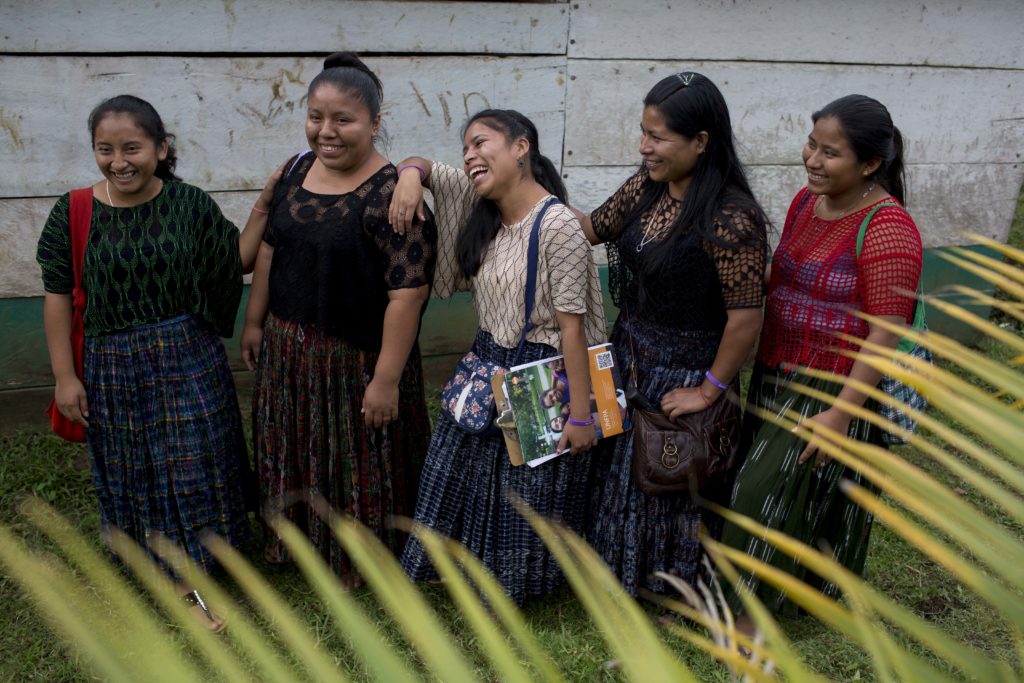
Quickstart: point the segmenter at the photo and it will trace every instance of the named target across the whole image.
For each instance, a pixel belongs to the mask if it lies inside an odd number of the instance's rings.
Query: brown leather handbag
[[[728,392],[723,392],[710,407],[700,412],[683,415],[673,421],[663,413],[633,408],[633,451],[631,465],[633,479],[642,492],[650,496],[700,490],[723,480],[731,474],[738,456],[741,412],[738,393],[731,386]]]

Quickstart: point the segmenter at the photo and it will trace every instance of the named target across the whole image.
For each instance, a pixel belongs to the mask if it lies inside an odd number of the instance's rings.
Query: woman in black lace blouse
[[[371,527],[393,551],[405,541],[388,524],[391,515],[411,516],[430,430],[425,404],[420,356],[416,339],[433,272],[436,237],[432,220],[419,221],[405,235],[394,234],[386,216],[396,178],[395,168],[373,147],[380,125],[381,86],[378,79],[354,54],[335,53],[309,87],[306,132],[311,151],[287,161],[270,208],[270,220],[256,265],[242,340],[243,359],[258,372],[252,407],[254,447],[265,513],[283,512],[304,530],[336,572],[352,585],[359,582],[348,559],[314,506],[321,501]],[[267,560],[286,562],[288,552],[276,538],[265,548]]]
[[[591,242],[608,244],[611,293],[621,312],[611,336],[621,368],[634,364],[639,392],[671,417],[704,410],[722,395],[735,378],[754,345],[760,327],[768,221],[753,196],[735,151],[727,106],[715,84],[698,73],[680,73],[661,80],[644,99],[639,150],[644,164],[602,206],[581,220]],[[639,490],[631,478],[632,434],[603,441],[595,455],[589,540],[633,595],[641,588],[661,591],[665,584],[652,574],[666,571],[692,583],[698,571],[701,552],[697,536],[700,526],[719,526],[688,494],[648,496]]]

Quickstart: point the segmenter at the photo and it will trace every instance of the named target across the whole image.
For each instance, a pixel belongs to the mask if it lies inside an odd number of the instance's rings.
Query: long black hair
[[[462,138],[473,123],[478,122],[502,134],[511,142],[523,138],[528,142],[529,172],[538,183],[562,202],[567,202],[567,193],[563,182],[553,163],[540,153],[537,129],[529,118],[515,110],[485,109],[474,114],[462,127]],[[484,254],[502,226],[500,212],[495,202],[482,197],[477,197],[466,223],[459,235],[456,245],[456,254],[461,271],[468,279],[478,273]]]
[[[95,136],[98,125],[106,116],[123,113],[130,115],[135,123],[154,143],[158,148],[165,140],[168,144],[167,156],[162,160],[158,160],[154,175],[164,181],[181,181],[179,177],[174,174],[177,158],[173,135],[168,133],[159,114],[149,102],[132,95],[122,94],[103,101],[92,110],[88,119],[91,143],[95,145]]]
[[[711,80],[699,73],[686,72],[665,77],[646,94],[643,106],[656,108],[672,131],[691,140],[703,131],[708,135],[707,143],[695,166],[680,212],[667,237],[653,244],[648,257],[643,260],[640,282],[649,281],[645,276],[660,272],[669,266],[675,249],[682,241],[697,238],[710,243],[734,247],[759,240],[759,232],[736,234],[733,221],[722,215],[723,208],[742,214],[755,224],[770,225],[766,215],[755,199],[734,146],[730,117],[724,97]],[[653,182],[647,184],[638,204],[626,221],[631,222],[644,214],[668,191],[666,183]],[[717,233],[723,229],[732,239],[724,240]]]
[[[815,124],[819,119],[834,117],[839,123],[859,162],[866,163],[879,160],[881,165],[868,177],[879,184],[903,205],[905,197],[904,163],[903,159],[904,143],[900,131],[896,128],[886,107],[876,100],[863,95],[851,94],[832,101],[820,110],[812,113],[812,120]]]

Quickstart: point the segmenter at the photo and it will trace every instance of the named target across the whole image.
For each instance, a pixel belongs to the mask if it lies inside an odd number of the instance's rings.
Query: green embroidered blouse
[[[192,312],[224,337],[231,337],[242,290],[242,272],[238,246],[238,228],[225,218],[212,198],[199,188],[180,182],[165,182],[159,194],[152,200],[136,207],[114,208],[93,199],[93,211],[83,273],[87,303],[84,315],[85,335],[92,336],[124,330],[142,324],[160,321],[184,312]],[[45,290],[52,293],[71,293],[74,286],[69,227],[70,193],[59,198],[48,218],[39,240],[37,254]]]

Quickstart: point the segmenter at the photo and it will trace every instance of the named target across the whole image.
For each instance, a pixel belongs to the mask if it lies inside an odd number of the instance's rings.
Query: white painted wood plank
[[[862,0],[857,2],[790,0],[652,0],[582,0],[573,3],[570,27],[570,58],[733,60],[865,64],[942,65],[975,67],[1024,68],[1024,41],[1020,40],[1024,19],[1024,4],[1019,0],[922,0],[915,2],[884,0]]]
[[[1006,241],[1024,175],[1024,166],[1017,164],[937,164],[909,166],[907,174],[908,194],[908,208],[920,230],[926,248],[968,243],[961,234],[970,231],[1002,241]],[[753,190],[775,226],[776,240],[783,227],[786,213],[795,194],[807,182],[802,166],[748,166],[748,174]],[[635,171],[635,167],[624,166],[590,167],[566,166],[562,173],[570,193],[570,202],[587,213],[600,205]]]
[[[854,92],[872,96],[885,104],[907,141],[906,157],[910,163],[1019,163],[1024,145],[1024,71],[789,64],[755,64],[730,62],[570,61],[567,94],[566,164],[579,165],[627,165],[638,162],[638,135],[643,99],[650,87],[666,76],[686,69],[701,72],[717,84],[728,103],[736,138],[745,162],[759,164],[799,164],[802,146],[812,126],[810,115],[835,98]]]
[[[287,58],[232,59],[135,57],[131,58],[7,57],[0,60],[0,182],[0,197],[57,195],[71,187],[88,184],[97,178],[86,123],[89,111],[104,98],[128,91],[152,102],[178,140],[180,176],[209,191],[259,188],[275,166],[307,145],[304,132],[305,100],[308,83],[321,69],[320,60]],[[565,65],[564,57],[501,58],[480,56],[468,57],[376,58],[366,60],[384,83],[383,121],[391,142],[381,149],[396,162],[411,154],[461,163],[460,127],[469,114],[489,106],[518,109],[535,120],[541,135],[541,148],[558,162],[563,144]]]
[[[409,52],[422,53],[565,54],[568,28],[568,6],[563,3],[468,2],[406,2],[359,0],[302,0],[294,3],[275,0],[103,0],[1,0],[0,5],[0,51],[11,53],[63,53],[67,52],[168,53],[177,55],[210,52],[235,53],[329,53],[340,49],[378,53]]]

